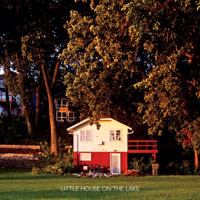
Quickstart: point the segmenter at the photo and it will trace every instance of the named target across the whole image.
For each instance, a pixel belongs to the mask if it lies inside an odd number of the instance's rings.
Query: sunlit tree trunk
[[[58,75],[60,64],[60,63],[58,60],[55,66],[53,77],[52,81],[51,88],[53,88],[56,82]]]
[[[44,81],[47,94],[48,99],[49,115],[50,124],[51,134],[51,154],[56,156],[58,155],[58,151],[57,136],[57,128],[56,123],[55,110],[53,98],[52,93],[49,82],[46,70],[44,65],[42,62],[41,67],[41,69]]]
[[[11,105],[10,107],[11,103],[9,97],[9,93],[8,88],[5,84],[5,88],[6,100],[6,109],[9,122],[11,119]]]
[[[196,171],[199,167],[199,164],[198,151],[197,149],[194,149],[194,164]]]
[[[24,114],[26,122],[28,134],[31,135],[32,135],[33,131],[32,125],[31,121],[30,116],[29,108],[27,104],[25,104],[24,107]]]
[[[36,88],[36,92],[35,97],[36,95],[36,103],[35,106],[36,104],[35,111],[35,127],[37,130],[38,126],[39,119],[40,109],[40,90],[39,86],[37,87]]]
[[[9,94],[7,84],[5,83],[5,87],[6,103],[6,108],[9,121],[10,119],[11,121],[11,112],[10,107]],[[10,69],[10,65],[8,55],[8,51],[6,48],[4,51],[5,56],[4,71],[5,74],[9,73]],[[3,81],[5,82],[5,80]]]

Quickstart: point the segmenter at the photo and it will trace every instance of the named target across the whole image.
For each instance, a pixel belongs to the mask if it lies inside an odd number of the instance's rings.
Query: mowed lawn
[[[173,199],[188,200],[200,200],[200,176],[160,176],[154,177],[150,176],[140,177],[127,177],[97,178],[79,178],[68,176],[37,175],[33,175],[29,172],[13,172],[11,171],[7,172],[0,170],[0,200],[31,200],[64,199],[74,200],[77,199],[90,199],[95,200],[99,199],[112,200],[116,200],[121,199],[126,200],[169,200]]]

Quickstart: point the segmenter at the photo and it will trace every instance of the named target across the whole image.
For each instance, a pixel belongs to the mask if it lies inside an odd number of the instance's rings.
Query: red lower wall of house
[[[80,152],[76,152],[74,152],[74,165],[85,165],[94,166],[98,166],[100,165],[102,167],[110,168],[110,154],[113,153],[120,153],[121,157],[121,172],[124,173],[127,169],[127,152],[81,152],[82,153],[91,153],[91,161],[80,161]]]

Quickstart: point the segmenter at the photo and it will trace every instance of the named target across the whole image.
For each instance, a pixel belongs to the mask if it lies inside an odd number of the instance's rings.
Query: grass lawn
[[[18,171],[5,171],[0,170],[0,200],[44,200],[55,199],[64,200],[68,199],[70,200],[87,199],[97,200],[95,199],[116,200],[120,199],[127,200],[172,200],[176,199],[185,200],[200,200],[200,176],[162,176],[154,177],[150,176],[142,177],[123,177],[101,178],[78,178],[67,176],[36,175],[32,175],[30,172]],[[137,186],[139,186],[139,192],[138,190]]]

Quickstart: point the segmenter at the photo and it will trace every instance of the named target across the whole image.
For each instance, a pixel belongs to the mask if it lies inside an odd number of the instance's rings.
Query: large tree
[[[67,95],[73,103],[80,106],[81,118],[90,116],[98,119],[100,116],[111,116],[127,123],[131,124],[135,116],[133,112],[135,108],[134,102],[137,97],[133,88],[132,85],[137,76],[136,73],[135,60],[136,48],[137,44],[135,42],[130,42],[134,36],[131,35],[129,30],[130,22],[123,10],[124,1],[100,1],[96,5],[95,1],[91,1],[90,8],[85,12],[71,11],[70,19],[65,25],[66,30],[68,31],[69,41],[66,47],[60,57],[71,71],[65,77],[65,81],[67,88]],[[90,5],[83,2],[85,6]]]
[[[127,6],[127,13],[131,13],[129,16],[135,19],[138,23],[134,24],[134,27],[139,34],[141,39],[141,49],[138,57],[143,58],[139,62],[140,66],[144,68],[144,73],[141,77],[141,82],[135,83],[135,87],[140,89],[144,94],[144,99],[138,107],[138,109],[143,115],[143,120],[149,127],[148,132],[151,134],[162,134],[163,130],[167,130],[170,132],[174,132],[179,135],[183,133],[182,128],[190,127],[190,133],[195,135],[191,144],[195,153],[195,167],[198,168],[197,153],[200,150],[194,141],[200,129],[197,125],[193,128],[200,114],[199,109],[200,103],[199,99],[200,67],[199,61],[200,61],[199,55],[200,49],[198,25],[200,21],[200,15],[197,6],[196,1],[174,1],[176,0],[160,1],[155,0],[153,1],[146,1],[130,2]],[[200,140],[196,139],[196,142]]]
[[[21,82],[17,81],[21,86],[21,93],[26,95],[21,95],[24,100],[27,93],[33,96],[34,91],[38,92],[38,84],[34,84],[36,78],[41,84],[41,77],[43,79],[48,100],[50,126],[51,132],[51,153],[57,156],[57,130],[54,109],[53,94],[52,89],[55,84],[60,62],[57,59],[57,54],[62,45],[62,42],[66,40],[63,26],[67,13],[74,2],[67,2],[63,0],[52,0],[48,2],[39,0],[24,0],[14,1],[3,1],[0,6],[1,14],[3,13],[5,19],[7,17],[7,23],[2,22],[2,25],[0,29],[0,37],[3,45],[0,47],[1,52],[8,51],[9,59],[9,63],[14,62],[13,66],[17,69],[18,76],[17,80],[21,79]],[[11,85],[15,86],[15,82],[10,78],[10,70],[7,70],[8,80],[10,80]],[[5,56],[2,52],[2,61]],[[29,99],[27,100],[22,102],[29,102]],[[40,77],[37,75],[40,74]],[[25,84],[27,80],[27,84]]]
[[[116,0],[101,0],[90,2],[91,11],[83,14],[73,11],[71,13],[71,17],[65,26],[68,32],[70,40],[61,57],[72,71],[65,76],[67,88],[67,94],[73,102],[81,105],[83,114],[93,116],[109,115],[113,116],[124,111],[127,107],[132,108],[133,114],[136,103],[138,111],[143,118],[143,123],[147,125],[149,134],[161,135],[164,130],[178,134],[189,124],[195,124],[200,115],[199,108],[200,104],[199,99],[200,70],[199,57],[200,50],[199,31],[199,25],[200,19],[198,5],[198,1],[190,0],[169,0],[165,1],[157,0],[125,0],[118,1]],[[198,145],[192,145],[195,151],[199,150]],[[198,132],[195,127],[194,136]],[[134,84],[134,88],[130,89],[131,84]],[[126,106],[122,105],[124,101]]]

